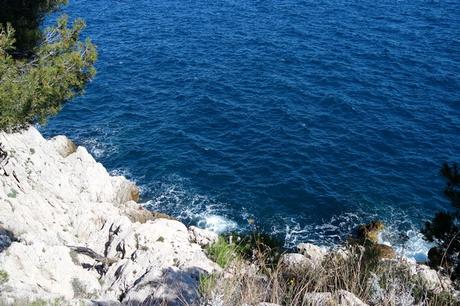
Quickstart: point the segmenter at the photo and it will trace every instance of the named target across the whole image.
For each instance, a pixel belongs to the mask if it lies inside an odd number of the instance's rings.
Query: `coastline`
[[[253,271],[252,264],[243,261],[242,266],[236,271],[220,267],[215,261],[211,260],[206,248],[218,240],[218,234],[192,226],[188,227],[166,215],[149,211],[136,202],[139,198],[139,191],[135,184],[121,176],[113,176],[82,147],[78,147],[65,136],[59,136],[46,140],[34,127],[19,133],[0,133],[1,147],[4,153],[0,163],[0,192],[2,205],[0,205],[0,301],[9,305],[23,305],[38,300],[59,305],[98,305],[137,304],[156,305],[161,302],[170,305],[203,305],[200,290],[203,276],[224,275],[224,280],[239,275],[240,271]],[[326,250],[311,244],[299,244],[296,252],[283,254],[280,260],[286,271],[317,267],[328,256],[348,253],[342,249]],[[416,277],[422,279],[426,287],[433,291],[445,290],[451,284],[428,267],[400,257],[391,260],[403,265]],[[351,302],[342,305],[366,305],[349,292],[339,291],[327,294],[328,300],[350,298]],[[260,278],[260,271],[250,272]]]
[[[63,135],[46,141],[37,130],[32,127],[23,132],[10,134],[0,133],[0,141],[4,150],[8,155],[2,162],[0,220],[1,238],[0,268],[8,277],[2,284],[1,297],[8,305],[16,302],[37,300],[54,301],[64,300],[70,304],[79,304],[80,300],[99,299],[116,302],[135,301],[142,302],[148,298],[176,302],[184,294],[190,302],[199,298],[193,289],[198,286],[199,275],[217,270],[218,266],[207,258],[200,245],[195,243],[197,235],[215,237],[212,233],[187,227],[178,221],[167,219],[165,215],[151,213],[135,202],[139,197],[138,188],[122,176],[112,176],[82,147],[77,147]],[[202,244],[207,242],[201,237]]]

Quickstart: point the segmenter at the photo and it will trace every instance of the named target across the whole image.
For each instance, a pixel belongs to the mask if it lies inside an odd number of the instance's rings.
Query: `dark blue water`
[[[97,64],[98,74],[84,96],[74,100],[42,130],[47,135],[66,134],[88,148],[110,171],[126,175],[142,186],[142,198],[150,208],[171,214],[185,221],[220,230],[244,229],[252,218],[264,230],[278,234],[290,245],[301,240],[334,243],[357,223],[380,217],[388,223],[387,240],[401,245],[409,238],[405,247],[411,249],[421,247],[415,230],[436,210],[449,207],[440,194],[444,183],[438,174],[441,162],[460,160],[460,1],[305,1],[295,0],[273,1],[230,0],[224,1],[140,1],[78,0],[63,9],[72,17],[84,17],[88,25],[86,33],[98,46],[100,58]]]

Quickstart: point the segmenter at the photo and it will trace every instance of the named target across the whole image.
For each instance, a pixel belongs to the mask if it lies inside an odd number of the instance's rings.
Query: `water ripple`
[[[356,224],[375,218],[385,219],[393,232],[411,235],[412,247],[405,247],[398,235],[386,235],[388,241],[415,254],[423,252],[416,228],[436,210],[448,206],[441,196],[442,182],[438,175],[439,164],[447,160],[458,160],[460,149],[460,28],[459,1],[369,1],[347,2],[332,0],[317,2],[292,0],[282,1],[147,1],[71,1],[65,11],[72,16],[83,16],[88,22],[88,33],[99,47],[98,75],[84,96],[67,105],[63,112],[42,129],[45,134],[65,133],[85,146],[114,173],[125,173],[141,185],[143,201],[151,208],[170,213],[187,222],[222,230],[247,227],[247,218],[254,218],[262,229],[276,233],[290,245],[302,240],[336,243]]]

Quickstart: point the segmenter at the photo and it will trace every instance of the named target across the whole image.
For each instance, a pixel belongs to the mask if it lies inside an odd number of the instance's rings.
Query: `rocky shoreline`
[[[0,133],[0,142],[5,153],[0,165],[0,236],[0,271],[3,276],[0,286],[0,298],[7,304],[25,304],[38,300],[55,302],[65,301],[64,305],[80,305],[81,301],[127,302],[136,303],[161,301],[170,304],[181,304],[182,298],[193,303],[200,299],[196,290],[201,273],[210,273],[220,270],[218,266],[207,258],[201,246],[206,244],[217,235],[193,227],[189,228],[177,221],[164,218],[167,216],[149,212],[136,202],[139,198],[139,191],[133,183],[120,176],[112,176],[82,147],[77,147],[63,135],[46,141],[34,127],[26,131],[12,134]]]
[[[139,190],[133,183],[121,176],[111,176],[101,164],[96,162],[84,147],[78,147],[64,136],[58,136],[46,141],[34,127],[19,133],[0,133],[0,305],[28,305],[39,300],[44,305],[50,304],[57,305],[196,305],[204,303],[199,289],[202,276],[224,274],[227,279],[238,274],[224,269],[208,258],[205,248],[219,239],[216,234],[193,226],[189,227],[163,214],[148,211],[138,204]],[[347,251],[336,250],[328,252],[312,244],[300,244],[297,253],[282,254],[281,262],[287,272],[306,268],[315,270],[332,252],[338,253]],[[451,286],[449,281],[427,266],[399,258],[386,259],[405,263],[412,273],[424,282],[425,290],[442,291]],[[336,292],[313,292],[307,305],[366,305],[349,291]],[[217,296],[212,296],[213,304],[225,305]],[[251,271],[249,262],[242,270]]]

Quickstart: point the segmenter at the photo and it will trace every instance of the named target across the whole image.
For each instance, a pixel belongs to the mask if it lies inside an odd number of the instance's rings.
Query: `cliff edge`
[[[135,202],[139,199],[139,192],[135,184],[120,176],[111,176],[101,164],[96,162],[84,147],[76,147],[67,137],[59,136],[47,141],[34,127],[22,132],[9,134],[0,131],[0,302],[8,304],[26,304],[36,300],[77,305],[98,301],[102,305],[125,303],[133,305],[142,304],[193,304],[199,301],[198,287],[200,275],[214,272],[219,269],[215,263],[208,259],[199,244],[204,245],[217,238],[215,234],[195,228],[189,229],[182,223],[148,211]]]

